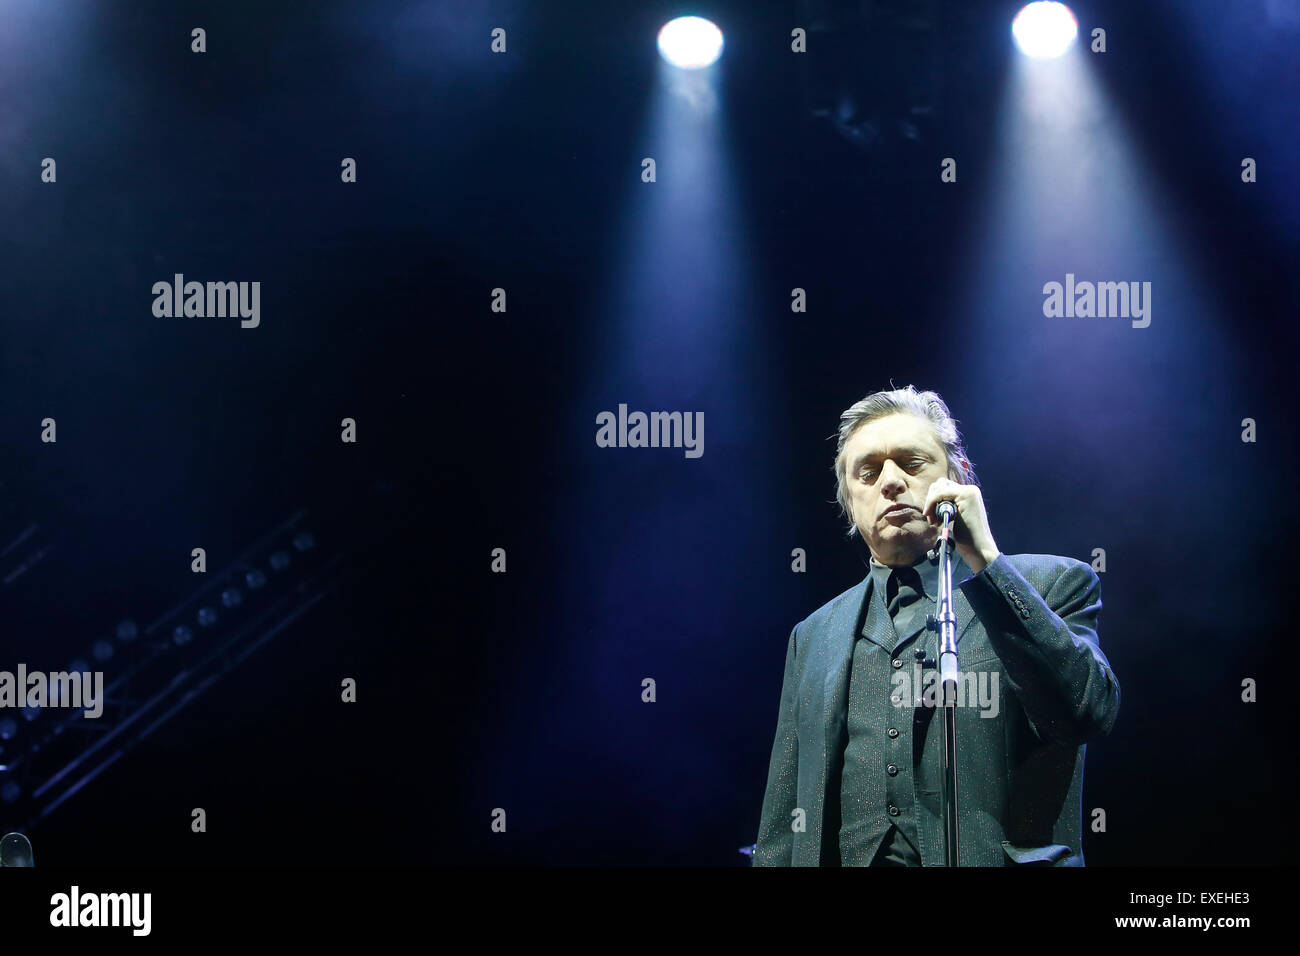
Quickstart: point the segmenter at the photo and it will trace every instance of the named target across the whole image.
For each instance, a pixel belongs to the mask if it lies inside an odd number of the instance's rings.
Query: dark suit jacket
[[[958,800],[962,866],[1081,865],[1081,791],[1086,741],[1110,732],[1119,708],[1119,684],[1098,644],[1097,623],[1101,606],[1099,578],[1089,565],[1072,558],[1037,554],[1001,555],[977,575],[954,554],[953,582],[960,671],[998,672],[1000,707],[996,717],[982,717],[975,708],[957,708]],[[871,575],[794,626],[788,643],[781,700],[753,866],[839,866],[840,774],[847,737],[847,698],[853,648],[875,586]],[[920,855],[924,866],[945,866],[941,795],[934,776],[914,775]],[[942,713],[933,708],[920,708],[913,729],[931,755],[942,748]],[[874,633],[863,638],[893,650],[894,635],[886,612],[875,615]],[[805,811],[805,830],[792,830],[796,807]],[[894,653],[909,656],[924,630]]]

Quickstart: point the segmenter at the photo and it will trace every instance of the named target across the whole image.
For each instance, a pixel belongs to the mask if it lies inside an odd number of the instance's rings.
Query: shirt
[[[854,646],[848,701],[848,733],[841,780],[840,856],[842,865],[920,866],[921,861],[916,842],[911,756],[891,752],[890,743],[901,739],[895,727],[889,727],[888,742],[879,738],[881,725],[911,718],[913,701],[903,701],[901,707],[895,707],[893,677],[905,665],[909,676],[916,673],[915,664],[933,668],[936,647],[927,647],[927,618],[937,612],[939,565],[937,551],[929,551],[912,566],[894,568],[869,559],[874,591],[862,630]],[[872,614],[889,613],[896,637],[895,647],[923,632],[912,654],[892,655],[861,636],[870,629]],[[878,720],[882,708],[889,708],[894,720]]]

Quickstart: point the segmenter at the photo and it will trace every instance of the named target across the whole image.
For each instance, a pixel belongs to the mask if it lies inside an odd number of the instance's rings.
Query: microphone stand
[[[956,641],[956,619],[953,607],[952,580],[952,523],[956,510],[950,501],[939,502],[937,514],[942,517],[943,523],[938,544],[939,564],[939,592],[937,606],[938,614],[934,627],[939,633],[939,669],[943,706],[943,798],[946,866],[957,867],[959,846],[957,788],[956,717],[958,670],[958,657]]]

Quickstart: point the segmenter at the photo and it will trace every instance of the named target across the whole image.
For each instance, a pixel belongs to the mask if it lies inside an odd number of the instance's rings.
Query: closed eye
[[[926,463],[925,459],[915,458],[909,461],[906,467],[910,470],[917,470],[923,467]],[[875,475],[875,468],[864,467],[860,472],[860,477],[867,480]]]

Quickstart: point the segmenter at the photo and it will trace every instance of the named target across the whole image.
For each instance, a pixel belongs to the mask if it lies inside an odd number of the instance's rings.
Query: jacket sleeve
[[[760,818],[759,831],[752,859],[753,866],[792,866],[793,837],[792,822],[797,799],[798,750],[796,702],[797,694],[796,661],[798,624],[791,633],[787,649],[779,712]]]
[[[1073,559],[1042,596],[1003,554],[960,586],[987,631],[989,640],[1004,666],[1010,685],[1038,738],[1074,746],[1110,732],[1119,710],[1119,683],[1098,643],[1097,628],[1101,605],[1099,577],[1089,565]]]

